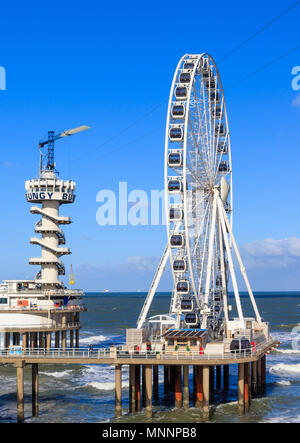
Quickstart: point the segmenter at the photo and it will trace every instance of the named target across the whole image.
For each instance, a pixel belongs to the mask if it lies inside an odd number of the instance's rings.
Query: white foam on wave
[[[276,384],[284,386],[288,386],[292,384],[291,383],[289,380],[279,380],[281,381],[277,381]]]
[[[286,354],[300,354],[300,350],[298,349],[276,349],[276,352]]]
[[[100,335],[91,336],[82,338],[80,338],[80,343],[92,344],[96,344],[104,341],[109,340],[109,337],[105,336],[100,334]]]
[[[300,376],[300,364],[288,364],[280,363],[271,367],[269,371],[274,374],[278,375],[293,374],[299,374]]]
[[[98,390],[110,391],[115,389],[115,383],[113,382],[90,382],[86,384],[85,383],[84,387],[90,387],[94,388]],[[122,385],[122,387],[129,387],[129,382],[123,382]]]
[[[57,378],[61,378],[69,376],[72,372],[72,370],[63,370],[65,371],[48,372],[40,372],[40,374]]]

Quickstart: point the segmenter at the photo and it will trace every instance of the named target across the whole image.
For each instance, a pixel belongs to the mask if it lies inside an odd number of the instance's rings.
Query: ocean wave
[[[277,381],[276,384],[278,385],[287,386],[291,385],[291,382],[288,380],[279,380],[281,381]]]
[[[300,374],[300,364],[288,364],[280,363],[275,365],[270,368],[269,372],[278,375],[284,375],[288,373],[289,374]]]

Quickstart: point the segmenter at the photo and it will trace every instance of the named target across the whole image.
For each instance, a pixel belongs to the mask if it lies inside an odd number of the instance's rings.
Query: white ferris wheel
[[[232,251],[233,247],[250,297],[257,321],[261,320],[245,270],[232,231],[233,202],[232,197],[233,192],[230,135],[226,107],[222,85],[215,62],[210,55],[204,53],[199,55],[186,54],[179,61],[172,82],[168,106],[165,141],[165,192],[167,231],[168,242],[137,323],[139,328],[144,324],[157,287],[168,259],[170,260],[174,284],[169,314],[175,316],[177,327],[199,327],[207,329],[216,335],[221,329],[225,329],[229,318],[228,293],[228,282],[230,276],[234,291],[236,306],[241,326],[244,326],[244,319],[235,272]]]

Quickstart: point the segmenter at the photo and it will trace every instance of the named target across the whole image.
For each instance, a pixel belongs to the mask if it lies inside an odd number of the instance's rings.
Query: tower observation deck
[[[25,185],[26,193],[26,200],[30,203],[40,204],[41,206],[32,205],[29,211],[33,214],[39,214],[42,218],[35,224],[35,233],[41,234],[41,238],[33,237],[30,239],[30,243],[41,247],[41,257],[28,259],[31,265],[41,265],[41,270],[35,275],[35,281],[43,289],[63,288],[63,283],[59,280],[59,276],[65,275],[65,268],[64,264],[60,258],[64,255],[70,254],[70,249],[65,246],[66,242],[64,233],[60,226],[70,224],[71,222],[70,217],[62,216],[59,213],[60,205],[73,203],[75,199],[75,182],[70,180],[65,181],[58,179],[54,171],[43,171],[39,178],[26,181]]]

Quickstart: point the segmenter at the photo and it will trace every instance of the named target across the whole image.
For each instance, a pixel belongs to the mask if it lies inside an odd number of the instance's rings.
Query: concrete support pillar
[[[262,362],[261,357],[257,362],[257,394],[260,395],[262,394]]]
[[[140,365],[136,365],[135,368],[135,408],[136,412],[140,412],[141,410],[141,401],[140,382]]]
[[[116,365],[115,368],[115,416],[116,418],[121,416],[122,414],[122,366],[120,365]]]
[[[24,352],[27,348],[27,339],[28,333],[24,333],[26,332],[22,333],[22,348]]]
[[[32,415],[36,418],[39,414],[39,389],[38,370],[38,365],[39,364],[36,363],[32,364]]]
[[[145,376],[145,365],[142,365],[142,408],[146,407],[146,397]]]
[[[60,346],[60,335],[59,331],[56,331],[55,334],[55,347],[57,350]]]
[[[78,350],[79,347],[79,329],[76,329],[75,332],[75,345]]]
[[[18,423],[20,423],[24,421],[24,373],[25,361],[19,361],[15,364],[17,375],[17,419]]]
[[[44,338],[44,334],[45,333],[41,332],[39,334],[39,348],[41,349],[45,348]]]
[[[146,403],[146,418],[152,418],[152,366],[150,365],[145,365],[145,383]]]
[[[264,356],[261,359],[261,383],[262,393],[264,394],[266,390],[266,355],[262,355]]]
[[[248,363],[244,363],[244,409],[246,414],[249,410],[250,401],[249,394],[249,380],[250,364]]]
[[[258,362],[254,361],[251,366],[252,366],[251,371],[251,390],[252,396],[254,399],[257,395],[257,363]]]
[[[47,332],[47,336],[45,337],[47,337],[46,346],[47,350],[50,350],[51,348],[51,332]]]
[[[79,329],[78,327],[75,331],[75,347],[78,348],[79,348]],[[80,321],[79,313],[78,311],[75,315],[75,323],[79,323]]]
[[[70,344],[70,348],[73,348],[74,346],[74,330],[70,330],[69,336]]]
[[[9,348],[10,344],[10,334],[11,333],[7,332],[5,334],[5,347],[8,348]]]
[[[221,388],[221,365],[217,365],[216,368],[216,389],[220,390]]]
[[[203,406],[203,367],[201,366],[194,366],[195,382],[195,407],[199,408]]]
[[[210,385],[210,370],[209,366],[204,366],[203,369],[203,420],[205,421],[209,420],[209,405]]]
[[[181,408],[182,406],[182,376],[181,365],[176,365],[175,368],[175,381],[174,385],[175,397],[175,407],[177,408]]]
[[[17,333],[15,332],[13,332],[13,345],[17,345]]]
[[[189,365],[183,365],[183,407],[186,411],[189,407]]]
[[[33,351],[33,349],[37,349],[37,332],[33,332],[31,333],[30,334],[30,347]]]
[[[168,394],[169,390],[169,374],[168,365],[164,365],[164,393],[165,395]]]
[[[245,398],[244,396],[245,390],[245,376],[244,363],[239,363],[238,366],[238,413],[239,415],[243,415],[245,411],[245,406],[244,402]]]
[[[223,365],[223,390],[224,392],[228,392],[229,388],[229,365]]]
[[[134,414],[136,411],[136,409],[135,404],[136,406],[135,393],[136,384],[135,381],[135,365],[129,365],[129,372],[130,382],[130,386],[129,401],[130,399],[129,411]]]
[[[66,343],[67,345],[66,340],[66,331],[61,331],[62,349],[65,350],[66,348]]]
[[[159,381],[158,372],[159,366],[157,365],[153,365],[153,399],[155,402],[158,401],[159,395]]]

